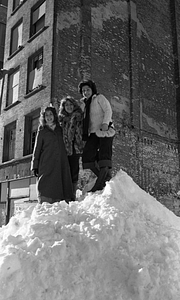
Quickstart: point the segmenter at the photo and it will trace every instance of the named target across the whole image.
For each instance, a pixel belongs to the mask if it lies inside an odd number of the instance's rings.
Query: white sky
[[[180,219],[151,196],[137,186],[125,172],[119,171],[115,177],[107,183],[103,192],[89,193],[82,202],[77,201],[68,205],[64,201],[53,205],[48,204],[38,205],[12,217],[8,225],[0,228],[0,300],[180,300]]]

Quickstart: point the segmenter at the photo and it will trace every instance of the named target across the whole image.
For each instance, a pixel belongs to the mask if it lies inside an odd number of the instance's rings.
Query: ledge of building
[[[30,37],[28,41],[27,42],[29,43],[33,40],[44,31],[50,26],[44,26],[44,27],[40,29],[40,30]]]
[[[18,163],[23,163],[30,162],[32,158],[32,154],[28,155],[27,155],[20,158],[10,160],[6,162],[1,163],[0,165],[0,169],[2,169],[10,166],[20,164]]]
[[[24,48],[24,46],[20,45],[22,46],[19,46],[17,50],[12,53],[8,58],[9,61],[11,59]]]
[[[4,111],[6,111],[10,109],[20,103],[22,101],[17,100],[17,101],[11,104],[4,108]]]
[[[17,11],[18,9],[19,11],[19,8],[28,0],[24,0],[12,11],[11,16],[15,14]]]
[[[35,94],[36,93],[46,88],[46,86],[42,85],[41,85],[37,87],[31,91],[27,93],[24,97],[24,98],[28,98]]]

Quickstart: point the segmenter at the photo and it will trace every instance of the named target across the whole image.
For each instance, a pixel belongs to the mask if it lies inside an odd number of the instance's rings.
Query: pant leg
[[[104,138],[99,138],[99,147],[98,156],[99,160],[98,163],[100,168],[103,167],[107,167],[112,168],[112,149],[113,137],[102,137]]]
[[[100,169],[98,177],[95,183],[95,184],[91,190],[91,192],[94,192],[98,190],[102,190],[105,186],[105,182],[110,180],[111,178],[111,174],[110,170],[112,167],[112,147],[113,137],[106,137],[102,138],[99,138],[100,142],[99,144],[98,159],[98,164]]]
[[[78,181],[79,173],[79,163],[80,155],[75,153],[73,155],[69,156],[68,157],[68,158],[70,169],[72,181],[72,183],[74,183]]]
[[[83,150],[82,160],[83,168],[86,169],[91,169],[91,168],[96,166],[97,154],[99,146],[99,138],[94,134],[96,133],[91,133],[87,141]]]

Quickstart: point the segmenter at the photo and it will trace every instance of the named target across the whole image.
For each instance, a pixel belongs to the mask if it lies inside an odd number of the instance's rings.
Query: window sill
[[[17,101],[11,104],[4,108],[4,111],[6,111],[10,109],[20,103],[22,101],[17,100]]]
[[[0,169],[4,169],[2,168],[7,167],[13,165],[18,165],[16,164],[23,162],[21,163],[31,162],[32,156],[32,154],[19,158],[15,159],[15,158],[10,160],[4,161],[0,164]]]
[[[24,47],[25,46],[19,46],[17,50],[12,53],[8,58],[8,60],[9,60],[22,50]]]
[[[29,43],[33,40],[38,36],[50,26],[45,26],[42,28],[32,36],[31,36],[27,42]]]
[[[46,86],[41,85],[37,87],[33,90],[27,93],[24,97],[24,98],[28,98],[40,91],[46,88]]]
[[[19,9],[27,0],[23,0],[22,3],[21,3],[12,11],[11,16],[13,16]]]

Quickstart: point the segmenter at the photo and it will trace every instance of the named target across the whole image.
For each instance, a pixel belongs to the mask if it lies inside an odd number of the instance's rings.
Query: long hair
[[[69,116],[69,113],[66,111],[65,106],[66,102],[69,101],[74,105],[74,109],[72,113],[77,112],[82,113],[82,111],[76,100],[72,97],[71,96],[67,96],[63,98],[60,103],[59,114],[59,120],[62,120],[60,119],[66,116]]]
[[[55,107],[51,106],[47,106],[44,110],[42,110],[40,115],[39,122],[39,127],[40,129],[45,127],[46,125],[45,114],[47,111],[51,111],[53,113],[54,119],[54,124],[57,124],[55,125],[59,124],[58,119],[58,117]]]

